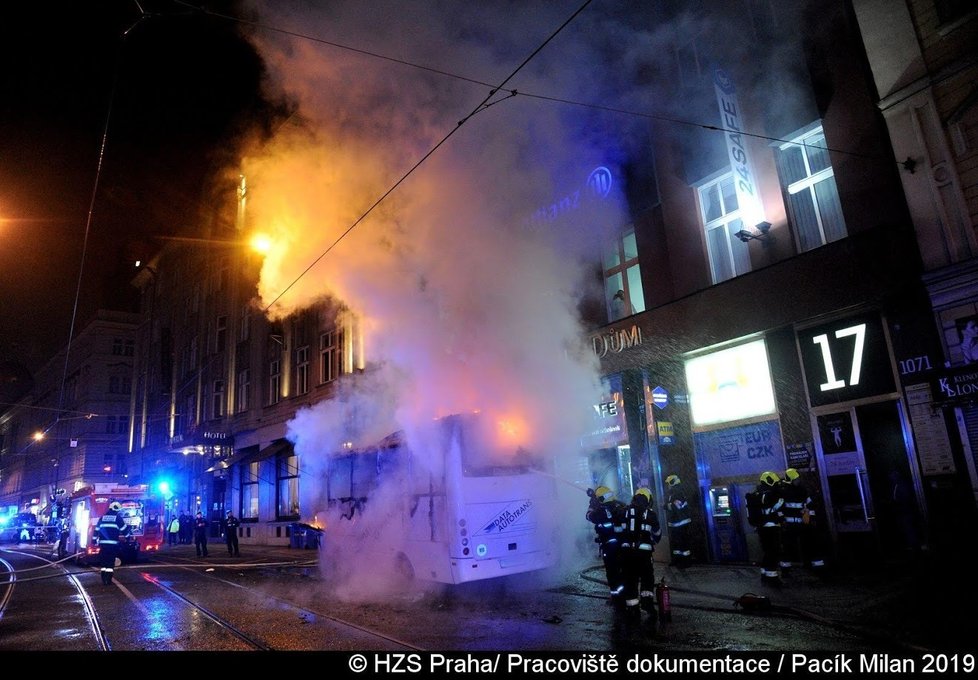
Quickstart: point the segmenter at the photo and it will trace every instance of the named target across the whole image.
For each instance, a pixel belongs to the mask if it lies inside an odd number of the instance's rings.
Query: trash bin
[[[299,549],[304,546],[305,536],[305,532],[304,525],[299,523],[291,523],[290,528],[290,548]]]
[[[307,549],[319,549],[321,545],[321,540],[323,532],[322,529],[310,526],[305,529],[305,538],[304,547]]]
[[[321,542],[322,530],[314,526],[303,523],[292,523],[290,526],[290,548],[301,549],[319,549]]]

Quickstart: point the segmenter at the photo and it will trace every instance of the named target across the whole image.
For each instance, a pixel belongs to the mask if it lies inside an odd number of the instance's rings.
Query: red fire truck
[[[69,509],[70,526],[67,546],[68,552],[74,552],[82,562],[86,556],[98,555],[99,550],[95,529],[99,519],[105,514],[113,501],[119,502],[124,520],[132,529],[130,537],[122,544],[120,558],[125,563],[137,562],[140,551],[157,551],[163,543],[165,528],[163,524],[164,510],[164,499],[150,492],[148,485],[127,486],[110,483],[96,483],[77,490],[70,496]]]

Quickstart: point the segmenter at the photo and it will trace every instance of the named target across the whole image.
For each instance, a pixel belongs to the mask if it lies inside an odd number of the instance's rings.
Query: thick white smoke
[[[476,410],[525,421],[525,448],[556,466],[557,477],[579,478],[580,436],[591,428],[590,412],[599,395],[597,361],[588,349],[578,310],[582,298],[592,295],[602,244],[627,221],[617,185],[607,200],[586,202],[582,197],[588,172],[597,165],[609,166],[617,177],[626,123],[617,130],[604,119],[582,110],[507,92],[521,89],[571,98],[599,99],[612,78],[595,67],[615,35],[594,31],[603,23],[587,17],[567,28],[490,101],[496,102],[470,118],[414,172],[407,172],[483,100],[493,84],[505,78],[575,11],[577,3],[534,3],[530,12],[520,3],[446,3],[330,2],[325,8],[308,3],[262,3],[255,10],[260,24],[352,47],[354,51],[270,30],[252,36],[269,68],[269,87],[293,100],[297,111],[269,142],[245,158],[251,221],[270,233],[276,245],[263,267],[259,289],[261,304],[279,318],[328,297],[341,302],[362,319],[369,372],[343,381],[338,396],[297,414],[288,429],[301,460],[304,519],[327,514],[322,486],[329,455],[350,441],[362,446],[400,429],[411,439],[437,416]],[[570,495],[568,508],[553,508],[566,519],[568,538],[579,537],[587,497],[569,484],[557,484]],[[535,213],[569,195],[579,207],[560,212],[559,219],[531,220]],[[362,53],[370,52],[463,77],[455,78]]]

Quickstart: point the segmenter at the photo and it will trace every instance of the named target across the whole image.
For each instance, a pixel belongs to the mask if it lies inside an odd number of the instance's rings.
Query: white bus
[[[327,470],[328,517],[325,529],[324,552],[328,562],[352,556],[365,569],[385,568],[371,563],[370,554],[386,555],[399,578],[457,584],[546,568],[556,562],[555,521],[555,490],[552,476],[535,470],[522,448],[504,445],[483,417],[455,415],[436,421],[424,444],[409,448],[402,432],[390,435],[377,445],[363,450],[346,452],[329,460]]]

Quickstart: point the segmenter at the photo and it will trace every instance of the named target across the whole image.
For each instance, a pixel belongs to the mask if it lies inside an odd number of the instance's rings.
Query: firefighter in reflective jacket
[[[628,618],[640,619],[640,607],[655,618],[654,587],[655,589],[653,554],[654,546],[661,538],[661,531],[659,519],[652,503],[652,496],[649,489],[644,487],[637,490],[625,512],[622,545],[625,607]]]
[[[817,533],[818,516],[813,498],[797,470],[789,467],[785,472],[785,478],[779,485],[784,504],[782,508],[782,552],[780,560],[780,568],[785,569],[792,567],[794,558],[816,570],[825,566]]]
[[[668,497],[666,507],[666,514],[672,565],[682,568],[688,566],[691,560],[690,540],[689,536],[692,522],[691,513],[687,499],[683,491],[680,476],[671,473],[665,480],[668,490]]]
[[[779,476],[774,472],[768,471],[761,474],[756,492],[760,495],[760,500],[762,519],[757,530],[763,554],[761,568],[762,581],[775,581],[779,579],[779,565],[781,554],[782,511],[784,504]]]
[[[96,534],[98,538],[100,571],[103,585],[111,585],[113,576],[116,558],[120,555],[120,543],[131,534],[131,528],[125,521],[121,511],[121,504],[114,500],[109,506],[108,510],[99,520],[96,526]]]
[[[624,526],[624,517],[626,506],[615,498],[614,492],[606,486],[601,486],[587,492],[590,498],[586,519],[594,525],[595,535],[595,542],[599,544],[602,559],[605,568],[610,597],[613,601],[620,598],[622,591],[622,568],[620,550],[620,536]]]

